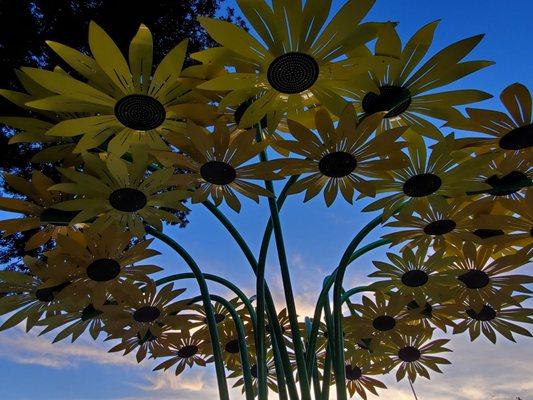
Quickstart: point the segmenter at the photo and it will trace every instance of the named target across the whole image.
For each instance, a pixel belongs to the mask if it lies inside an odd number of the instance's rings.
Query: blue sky
[[[136,364],[134,360],[105,353],[109,346],[84,339],[73,345],[64,344],[50,345],[49,338],[27,335],[19,328],[0,333],[0,398],[12,400],[30,399],[38,396],[41,400],[152,399],[215,399],[213,375],[209,369],[195,369],[178,379],[166,374],[151,372],[152,363]],[[478,88],[497,95],[508,84],[519,81],[532,89],[531,58],[533,48],[530,29],[533,4],[530,0],[456,0],[434,1],[408,0],[378,0],[367,20],[399,21],[398,31],[405,40],[421,26],[436,19],[442,19],[431,52],[436,51],[457,40],[480,33],[486,33],[486,37],[472,54],[471,58],[497,61],[495,65],[462,80],[449,88]],[[298,306],[301,316],[309,314],[324,277],[337,262],[345,246],[356,231],[375,215],[359,212],[367,202],[363,201],[352,206],[341,201],[326,209],[320,196],[302,206],[302,196],[292,196],[281,214]],[[445,374],[434,376],[430,383],[422,379],[416,385],[420,399],[444,400],[511,399],[519,395],[525,400],[533,397],[530,369],[533,349],[529,340],[519,340],[519,344],[499,343],[495,346],[483,340],[470,344],[462,337],[454,337],[451,346],[454,352],[450,357],[454,365],[445,369]],[[204,271],[217,273],[230,278],[249,294],[253,294],[253,277],[244,258],[218,223],[202,206],[194,206],[187,229],[168,228],[166,232],[178,240],[197,260]],[[258,249],[268,210],[264,200],[259,205],[245,200],[241,214],[224,209],[254,250]],[[372,268],[371,260],[384,259],[385,251],[377,250],[353,264],[346,280],[348,288],[368,281],[366,277]],[[164,254],[153,259],[169,273],[185,272],[185,265],[163,246],[155,245]],[[386,377],[390,390],[382,392],[381,399],[411,399],[406,382],[396,383],[392,377]],[[276,299],[281,301],[281,289],[276,257],[269,257],[267,274]],[[487,107],[500,107],[494,98],[481,104]],[[367,240],[377,239],[384,231],[379,230]],[[222,289],[213,285],[213,292],[225,294]],[[335,10],[343,2],[335,1]]]

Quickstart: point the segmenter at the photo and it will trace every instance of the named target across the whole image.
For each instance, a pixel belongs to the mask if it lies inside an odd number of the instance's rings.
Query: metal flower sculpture
[[[177,375],[190,368],[209,367],[215,370],[221,400],[229,399],[228,379],[249,400],[271,396],[293,400],[330,399],[334,389],[338,400],[386,390],[380,376],[391,373],[412,383],[449,364],[445,356],[454,343],[442,335],[468,333],[472,341],[483,335],[490,341],[532,335],[526,324],[533,324],[533,310],[524,307],[533,278],[522,269],[533,257],[533,146],[532,101],[528,88],[513,83],[500,94],[506,112],[460,107],[491,97],[480,90],[433,91],[492,64],[486,61],[463,61],[483,37],[477,36],[454,43],[422,63],[431,46],[437,22],[424,26],[403,46],[392,22],[359,23],[373,5],[373,0],[348,0],[328,22],[331,0],[237,0],[255,34],[216,18],[199,20],[219,46],[190,55],[198,64],[182,69],[187,53],[186,40],[171,50],[156,69],[152,65],[152,35],[143,24],[131,42],[127,60],[103,29],[91,22],[89,32],[89,55],[55,42],[47,42],[71,69],[49,71],[24,67],[17,73],[26,92],[0,91],[10,101],[33,112],[31,117],[2,117],[0,121],[18,131],[11,141],[49,144],[33,159],[35,170],[30,181],[6,173],[3,178],[20,196],[0,199],[0,209],[21,215],[0,222],[4,236],[30,231],[26,272],[0,271],[0,315],[6,315],[0,330],[25,322],[26,328],[55,333],[55,341],[87,335],[115,342],[112,352],[136,353],[137,360],[156,359],[156,370],[172,369]],[[370,199],[364,210],[378,215],[353,235],[337,265],[325,279],[312,316],[298,316],[279,212],[288,197],[305,191],[304,203],[322,192],[326,205]],[[190,207],[206,207],[235,240],[256,276],[257,292],[251,298],[227,278],[205,273],[184,247],[162,231],[165,223],[177,223],[187,201]],[[267,202],[270,218],[257,256],[219,207],[223,202],[238,213],[250,200]],[[342,285],[348,266],[362,254],[390,244],[387,261],[376,261],[369,286],[346,288]],[[266,256],[272,234],[275,238],[285,297],[284,307],[275,303],[265,278]],[[160,252],[149,248],[155,239],[167,244],[190,269],[176,275],[161,276],[165,269],[145,261]],[[443,120],[447,126],[475,132],[475,136],[440,132],[433,119]],[[360,246],[369,233],[382,225],[389,229],[379,240]],[[53,179],[39,172],[39,163],[52,163],[60,173]],[[185,295],[180,283],[194,278],[200,294]],[[231,300],[214,294],[210,282],[221,284],[232,293]],[[272,183],[286,181],[281,191]],[[350,299],[364,292],[358,304]],[[375,51],[366,47],[375,38]]]

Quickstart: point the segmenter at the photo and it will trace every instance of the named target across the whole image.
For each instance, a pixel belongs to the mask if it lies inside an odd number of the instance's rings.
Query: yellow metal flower
[[[112,39],[95,23],[91,22],[89,29],[89,45],[94,59],[67,46],[54,42],[48,42],[49,46],[77,72],[86,79],[87,83],[73,78],[65,73],[29,68],[22,68],[27,76],[52,93],[51,96],[28,102],[28,106],[49,111],[68,112],[85,112],[93,115],[86,117],[69,119],[58,123],[46,133],[52,136],[70,137],[83,135],[74,151],[79,152],[98,147],[113,136],[107,145],[107,150],[120,156],[129,150],[131,145],[141,143],[157,149],[168,148],[162,137],[169,131],[184,129],[183,118],[196,118],[197,123],[206,123],[214,115],[206,99],[191,90],[199,81],[194,79],[180,77],[188,41],[183,41],[168,53],[152,74],[152,36],[147,26],[141,25],[130,45],[128,63]]]
[[[374,365],[367,361],[360,351],[358,352],[349,354],[345,358],[345,371],[346,387],[351,398],[354,397],[356,394],[365,400],[368,398],[367,392],[369,392],[376,396],[379,396],[377,389],[387,389],[386,385],[372,376],[383,374],[383,371],[378,364]],[[331,382],[332,386],[336,382],[334,374]]]
[[[533,277],[528,275],[512,275],[508,273],[528,263],[532,256],[532,250],[525,248],[513,254],[501,256],[495,255],[492,248],[488,246],[477,247],[471,243],[465,243],[462,249],[462,254],[449,266],[450,270],[457,278],[458,282],[452,289],[457,300],[465,300],[478,312],[492,297],[497,299],[506,292],[500,289],[525,293],[531,292],[525,285],[533,283]]]
[[[60,210],[69,211],[81,210],[72,220],[70,224],[87,221],[96,218],[92,225],[96,229],[103,229],[111,224],[115,223],[128,228],[133,236],[140,237],[145,235],[144,223],[149,224],[161,230],[163,220],[171,222],[180,222],[179,218],[164,209],[187,210],[180,202],[190,195],[185,190],[175,189],[171,181],[174,170],[170,168],[164,168],[148,174],[147,169],[149,162],[145,147],[141,146],[133,149],[133,162],[128,162],[112,154],[103,160],[94,155],[87,153],[82,154],[85,164],[83,173],[66,167],[59,170],[72,183],[61,183],[53,186],[49,189],[75,194],[76,198],[54,206]]]
[[[219,119],[216,123],[214,132],[210,132],[205,128],[192,124],[188,124],[188,134],[168,134],[168,141],[185,154],[178,154],[170,152],[153,152],[159,161],[165,165],[172,165],[190,172],[176,175],[169,181],[179,186],[196,187],[190,200],[194,203],[205,201],[210,195],[217,206],[224,200],[235,211],[240,211],[241,205],[240,201],[235,194],[235,191],[259,203],[259,196],[273,196],[270,192],[256,184],[249,182],[249,180],[266,180],[281,179],[281,176],[274,172],[271,163],[265,162],[247,163],[265,149],[268,144],[266,141],[256,142],[254,130],[229,132],[224,119]]]
[[[101,231],[91,228],[75,235],[65,236],[60,235],[57,239],[57,247],[47,254],[52,274],[46,284],[51,285],[61,284],[63,273],[69,277],[71,284],[64,289],[65,293],[73,297],[88,298],[91,304],[96,308],[104,305],[110,294],[115,299],[121,299],[134,290],[133,282],[150,282],[148,275],[162,270],[159,266],[138,264],[147,258],[160,254],[157,250],[147,249],[153,240],[144,240],[131,246],[131,235],[113,225]]]
[[[376,44],[375,55],[390,56],[386,61],[369,70],[366,79],[376,86],[379,90],[361,90],[353,97],[357,110],[368,115],[377,112],[388,111],[381,126],[381,131],[400,126],[409,126],[419,134],[438,140],[442,139],[442,133],[427,118],[434,118],[446,121],[463,117],[455,106],[472,103],[490,98],[490,94],[477,90],[458,90],[434,93],[437,89],[494,63],[487,61],[473,61],[461,62],[481,40],[484,35],[479,35],[459,41],[443,49],[421,65],[422,60],[426,55],[431,45],[438,20],[425,26],[415,33],[402,49],[401,41],[393,25],[389,24],[383,26]],[[371,53],[365,46],[348,53],[348,57],[356,55],[369,57]],[[423,94],[430,90],[431,94]]]
[[[238,339],[237,332],[234,324],[227,324],[219,329],[220,340],[220,344],[222,348],[224,363],[228,369],[237,369],[241,364],[241,356]],[[246,341],[248,348],[248,352],[255,355],[255,349],[253,336],[251,333],[251,326],[247,323],[244,327],[246,336]]]
[[[81,307],[77,308],[73,305],[68,309],[62,308],[59,312],[40,320],[39,325],[45,326],[44,330],[40,332],[41,335],[47,333],[60,327],[62,328],[53,340],[54,343],[70,337],[72,342],[78,339],[83,333],[88,332],[95,341],[104,330],[105,325],[109,316],[106,312],[107,304],[111,302],[109,298],[103,305],[96,308],[90,303],[86,302]]]
[[[435,250],[442,249],[452,253],[454,248],[460,248],[464,241],[476,240],[473,236],[474,224],[471,219],[470,210],[464,208],[470,203],[467,198],[448,199],[438,196],[417,199],[410,201],[410,206],[393,215],[394,220],[384,226],[395,228],[395,232],[383,235],[384,239],[392,240],[392,246],[407,241],[409,247],[421,246],[425,247],[432,246]]]
[[[467,191],[484,190],[491,188],[487,183],[476,181],[476,173],[487,159],[487,156],[471,157],[464,153],[456,151],[453,134],[432,146],[431,154],[427,154],[425,141],[411,131],[407,131],[405,135],[408,140],[408,151],[410,163],[408,167],[391,171],[393,178],[380,186],[380,191],[393,193],[374,202],[365,207],[362,211],[374,211],[383,209],[385,221],[403,204],[408,200],[407,209],[411,208],[412,200],[440,195],[450,197],[464,196]]]
[[[124,351],[124,355],[136,350],[136,358],[139,363],[148,355],[152,358],[159,354],[166,353],[171,346],[178,342],[182,335],[166,327],[157,337],[149,329],[144,335],[133,329],[125,329],[118,332],[108,332],[109,334],[105,341],[119,339],[121,342],[109,350],[109,352],[115,352]]]
[[[399,381],[407,375],[412,382],[416,381],[417,376],[421,376],[430,379],[429,373],[428,369],[441,373],[439,365],[451,364],[447,359],[433,355],[439,353],[452,351],[443,346],[450,341],[447,339],[440,339],[429,342],[429,338],[423,335],[415,336],[404,336],[392,338],[393,345],[387,348],[385,354],[389,355],[392,359],[393,363],[399,367],[396,373],[396,379]]]
[[[524,308],[519,304],[530,297],[528,296],[514,296],[509,299],[509,293],[493,298],[478,311],[474,310],[467,302],[462,302],[457,305],[458,310],[460,314],[461,321],[457,323],[453,330],[453,334],[459,334],[468,330],[472,342],[482,334],[495,344],[497,340],[496,332],[500,334],[509,340],[515,341],[513,334],[517,334],[530,337],[533,336],[529,330],[517,324],[533,323],[533,309],[529,308]]]
[[[188,316],[177,315],[184,307],[183,301],[177,301],[177,297],[183,293],[186,289],[174,289],[172,283],[165,286],[158,290],[153,281],[149,281],[147,285],[140,287],[132,285],[124,292],[117,292],[115,297],[119,304],[115,306],[109,306],[106,311],[109,315],[105,328],[108,331],[121,330],[119,329],[130,328],[138,332],[143,336],[149,331],[154,335],[158,336],[168,327],[178,330],[189,330],[191,325],[188,322]]]
[[[46,264],[38,259],[27,256],[24,259],[25,266],[29,269],[30,274],[6,270],[0,271],[0,291],[11,294],[0,298],[0,315],[14,312],[0,327],[1,331],[15,326],[26,319],[26,330],[28,331],[37,325],[41,318],[58,314],[63,306],[76,300],[65,295],[64,289],[70,285],[69,277],[64,274],[60,276]],[[52,276],[58,284],[52,285],[48,284]]]
[[[182,373],[187,365],[191,368],[195,365],[205,367],[208,363],[213,361],[211,354],[211,343],[194,335],[193,336],[183,335],[179,336],[175,335],[174,340],[169,344],[168,348],[164,348],[152,354],[157,358],[164,357],[171,357],[157,366],[153,370],[166,370],[176,365],[175,374],[178,375]]]
[[[380,292],[375,292],[375,302],[365,296],[362,297],[362,304],[358,304],[354,305],[355,309],[359,314],[344,318],[344,324],[347,339],[356,343],[362,340],[369,342],[371,349],[375,349],[383,343],[387,343],[394,337],[405,334],[409,335],[414,334],[421,329],[408,323],[412,320],[408,314],[406,306],[411,299],[409,297],[393,294],[388,297],[384,294]]]
[[[3,176],[8,186],[19,194],[23,195],[25,199],[0,197],[0,210],[23,214],[23,217],[7,219],[0,221],[0,230],[4,232],[4,237],[20,232],[37,230],[25,244],[25,250],[35,249],[55,239],[61,234],[65,235],[75,230],[75,226],[67,226],[70,219],[74,217],[75,213],[65,213],[54,207],[70,197],[56,190],[49,190],[56,183],[39,171],[33,171],[30,182],[18,176],[5,173]]]
[[[428,256],[428,245],[421,245],[414,251],[408,247],[403,248],[401,255],[387,253],[390,262],[372,261],[378,270],[372,273],[368,277],[386,278],[386,280],[375,282],[370,286],[379,291],[387,293],[391,291],[415,300],[419,304],[425,304],[428,297],[441,301],[451,298],[449,287],[454,283],[454,277],[445,271],[455,258],[445,256],[444,250],[439,250]]]
[[[404,132],[406,128],[397,129],[378,136],[371,136],[382,119],[382,114],[377,114],[358,121],[355,111],[351,106],[347,106],[341,115],[339,123],[336,128],[327,110],[321,109],[314,115],[319,136],[297,122],[289,120],[290,131],[295,140],[276,140],[278,146],[305,158],[286,158],[278,160],[281,173],[285,175],[306,174],[290,187],[289,193],[297,193],[306,190],[304,202],[316,196],[324,187],[324,200],[329,207],[333,202],[340,191],[347,202],[352,203],[356,189],[361,195],[374,197],[377,189],[390,178],[389,171],[407,166],[407,159],[401,151],[404,144],[396,141]]]
[[[295,121],[321,104],[337,116],[346,106],[345,95],[361,88],[359,76],[367,72],[370,66],[383,62],[383,57],[356,57],[340,60],[336,60],[350,50],[362,45],[376,37],[381,24],[373,23],[358,25],[373,5],[374,0],[350,0],[345,3],[329,24],[325,25],[330,9],[331,1],[310,0],[303,5],[301,0],[276,0],[271,8],[266,1],[239,0],[238,3],[243,13],[266,46],[243,29],[227,22],[216,19],[199,18],[200,22],[214,40],[223,46],[213,48],[194,54],[193,58],[207,64],[211,63],[233,67],[236,71],[199,85],[200,89],[231,92],[223,99],[221,104],[237,106],[250,99],[256,99],[240,118],[240,127],[248,127],[259,121],[267,114],[275,111],[280,116],[286,115]]]
[[[414,300],[407,304],[408,311],[414,319],[416,323],[422,324],[424,330],[431,332],[433,327],[437,328],[446,333],[449,327],[454,327],[455,323],[454,320],[458,318],[454,300],[444,301],[437,302],[430,298],[427,299],[420,305]]]
[[[532,99],[529,89],[520,83],[514,83],[504,89],[501,94],[500,99],[507,112],[473,108],[467,108],[468,119],[464,118],[457,120],[451,121],[446,125],[456,128],[481,132],[491,137],[487,138],[468,138],[462,140],[465,145],[477,147],[481,152],[497,151],[507,153],[521,152],[521,157],[531,160],[533,154],[531,150],[533,143]]]

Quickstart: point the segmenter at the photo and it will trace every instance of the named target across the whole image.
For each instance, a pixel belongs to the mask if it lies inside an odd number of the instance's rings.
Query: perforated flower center
[[[103,313],[103,312],[97,309],[91,304],[89,304],[82,310],[81,315],[81,320],[83,321],[87,321],[92,319]]]
[[[367,93],[363,99],[362,104],[363,111],[368,114],[372,114],[384,111],[388,111],[384,118],[391,118],[396,117],[408,110],[408,109],[411,104],[412,98],[409,89],[403,87],[390,85],[384,85],[379,88],[379,94],[371,92]]]
[[[154,129],[158,127],[165,121],[166,113],[164,106],[156,99],[150,96],[139,94],[132,94],[122,98],[115,104],[114,113],[119,122],[130,129],[142,131],[146,131]]]
[[[420,350],[415,347],[411,346],[407,346],[402,348],[398,351],[398,356],[402,361],[407,362],[413,362],[419,360],[421,356],[421,354]]]
[[[349,153],[341,151],[333,152],[326,155],[319,161],[319,169],[322,174],[329,177],[334,178],[339,178],[344,177],[348,175],[353,172],[357,165],[357,161],[353,155]]]
[[[485,239],[504,235],[504,231],[500,229],[477,229],[472,233],[482,239]]]
[[[145,323],[147,323],[155,321],[161,314],[160,310],[156,307],[152,306],[144,306],[134,311],[133,315],[133,319],[138,322]]]
[[[90,263],[87,268],[86,271],[88,278],[94,281],[98,282],[102,282],[109,281],[115,278],[119,275],[121,268],[120,264],[114,259],[102,258],[103,259],[98,259]]]
[[[361,369],[357,366],[353,365],[345,365],[345,375],[347,380],[352,380],[352,381],[360,379],[362,377],[362,373]]]
[[[402,275],[401,280],[403,284],[409,287],[417,287],[422,286],[427,283],[429,278],[427,273],[421,270],[412,270],[406,272]]]
[[[448,233],[454,230],[456,226],[455,221],[448,219],[444,219],[440,220],[434,221],[426,225],[423,230],[426,234],[431,235],[443,235]]]
[[[501,177],[494,175],[485,180],[485,184],[486,183],[493,187],[493,189],[490,193],[496,196],[504,196],[513,194],[520,190],[520,182],[528,179],[528,176],[524,173],[520,171],[513,171]],[[508,189],[501,189],[506,187]]]
[[[495,310],[492,307],[488,305],[484,305],[482,309],[478,312],[472,309],[467,309],[466,312],[469,317],[475,320],[480,321],[490,321],[496,318],[497,314]]]
[[[199,348],[195,345],[187,345],[179,349],[177,353],[180,358],[189,358],[197,354],[199,350]]]
[[[480,289],[488,285],[490,281],[489,276],[483,271],[476,269],[472,269],[467,272],[459,276],[458,279],[464,283],[467,288],[472,289]]]
[[[516,128],[510,131],[499,139],[499,145],[502,149],[509,150],[519,150],[531,147],[533,146],[533,124],[529,124],[521,127]]]
[[[227,342],[224,347],[225,351],[232,354],[236,354],[240,351],[237,339],[234,339]]]
[[[212,184],[219,185],[227,185],[231,183],[235,180],[237,175],[235,169],[230,164],[220,161],[209,161],[201,166],[200,170],[200,174],[204,180]]]
[[[121,188],[112,192],[109,197],[109,202],[111,206],[117,210],[124,212],[134,212],[138,211],[142,209],[146,206],[147,202],[147,198],[145,194],[141,191],[137,189],[131,188]]]
[[[423,173],[410,177],[403,185],[403,191],[407,196],[412,197],[424,197],[432,194],[436,192],[442,185],[442,181],[437,175],[430,173]]]
[[[288,52],[274,59],[268,67],[267,78],[270,85],[276,90],[282,93],[289,94],[293,94],[300,93],[312,87],[318,78],[319,72],[319,65],[313,57],[307,54],[298,52]]]
[[[147,330],[147,331],[143,337],[141,337],[139,333],[137,333],[137,337],[139,340],[138,344],[141,345],[142,345],[145,343],[153,341],[158,339],[158,337],[153,334],[150,330]]]
[[[375,318],[372,323],[373,327],[377,330],[382,331],[387,331],[391,330],[395,327],[396,323],[396,321],[393,317],[385,315],[383,315]]]
[[[50,302],[54,301],[55,297],[55,294],[59,293],[62,290],[70,284],[70,282],[64,282],[64,283],[54,286],[46,288],[41,289],[37,289],[34,294],[37,299],[38,300],[42,302]]]

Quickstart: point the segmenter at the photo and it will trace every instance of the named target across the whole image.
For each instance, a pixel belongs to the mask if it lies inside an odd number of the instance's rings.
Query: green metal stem
[[[301,395],[303,400],[311,400],[309,383],[304,354],[304,351],[300,335],[294,298],[288,264],[286,254],[278,207],[275,198],[268,198],[269,206],[280,267],[287,309],[290,322],[290,326],[297,366],[297,371]],[[265,188],[274,194],[274,188],[271,181],[265,180]],[[267,161],[268,159],[265,150],[260,153],[260,161]],[[264,280],[258,280],[258,289],[264,284]],[[258,140],[261,136],[261,129],[258,125]]]
[[[195,261],[185,249],[171,238],[158,230],[150,226],[146,226],[146,233],[151,235],[165,243],[180,255],[190,268],[198,283],[205,312],[209,331],[212,343],[214,361],[220,398],[222,400],[229,400],[229,394],[228,390],[219,338],[214,312],[210,298],[209,290],[205,279],[202,272]]]
[[[233,306],[227,300],[220,296],[212,294],[210,296],[211,300],[215,301],[223,305],[230,313],[235,325],[240,355],[245,391],[246,400],[254,400],[253,379],[251,373],[251,369],[249,361],[249,355],[244,327],[239,315]],[[192,303],[203,300],[202,296],[198,296],[190,300]]]
[[[323,381],[322,394],[322,400],[329,400],[329,393],[331,376],[331,372],[332,358],[334,354],[334,345],[331,339],[334,335],[328,335],[328,340],[326,349],[326,353],[324,369]],[[333,323],[329,301],[326,301],[324,305],[324,311],[326,323],[326,328],[329,332],[333,332]]]

